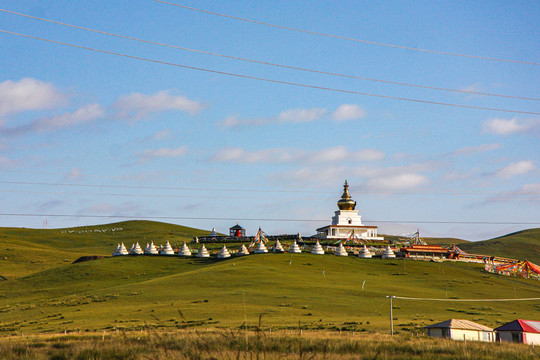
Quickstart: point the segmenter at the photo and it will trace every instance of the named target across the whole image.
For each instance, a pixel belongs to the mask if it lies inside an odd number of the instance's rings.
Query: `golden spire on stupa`
[[[354,210],[356,205],[356,201],[352,200],[352,199],[349,193],[347,180],[345,180],[344,186],[344,190],[340,200],[338,200],[337,204],[339,209],[342,210]]]

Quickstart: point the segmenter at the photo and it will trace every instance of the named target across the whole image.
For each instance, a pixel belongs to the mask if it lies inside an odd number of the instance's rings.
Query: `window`
[[[522,333],[520,332],[512,332],[512,342],[521,343],[523,342],[522,337]]]
[[[441,330],[442,336],[443,338],[447,338],[450,337],[450,329],[448,328],[442,328]]]

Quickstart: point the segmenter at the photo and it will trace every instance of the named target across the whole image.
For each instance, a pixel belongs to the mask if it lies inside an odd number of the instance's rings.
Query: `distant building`
[[[494,341],[494,336],[493,329],[488,327],[468,320],[456,319],[450,319],[439,323],[427,326],[428,336],[443,338],[449,338],[455,340],[478,341],[485,341],[490,342]]]
[[[495,330],[496,334],[496,340],[500,341],[522,343],[529,344],[540,345],[540,321],[524,320],[518,319],[496,328]]]
[[[245,237],[245,229],[237,223],[237,224],[229,229],[230,231],[230,236],[233,237]]]
[[[377,226],[367,226],[361,223],[361,217],[355,209],[356,203],[351,197],[349,193],[347,181],[345,181],[343,193],[340,200],[337,203],[339,209],[332,218],[332,224],[317,229],[317,237],[321,239],[347,239],[352,237],[365,240],[384,240],[384,237],[377,237]]]

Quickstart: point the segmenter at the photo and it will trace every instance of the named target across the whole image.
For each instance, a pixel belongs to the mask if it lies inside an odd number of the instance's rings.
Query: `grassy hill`
[[[540,265],[540,229],[529,229],[513,233],[500,237],[488,240],[459,244],[460,248],[470,253],[493,255],[505,257],[509,257],[523,260],[527,260]]]
[[[495,298],[540,297],[540,285],[535,281],[504,277],[482,272],[482,265],[450,262],[438,263],[398,259],[393,260],[346,258],[331,255],[293,254],[263,254],[225,260],[153,256],[103,258],[98,260],[72,264],[78,257],[88,255],[110,255],[119,241],[129,245],[137,241],[142,244],[152,240],[159,245],[169,240],[173,246],[190,241],[193,236],[207,235],[208,231],[168,224],[145,221],[130,221],[112,224],[68,229],[45,230],[4,228],[0,232],[0,334],[43,333],[67,331],[98,331],[110,329],[139,329],[146,327],[171,329],[193,327],[238,327],[245,323],[249,326],[263,325],[274,329],[296,327],[316,329],[337,329],[361,331],[379,331],[388,329],[389,303],[387,295],[452,299],[459,298]],[[419,331],[427,324],[451,318],[464,318],[493,326],[518,318],[537,318],[540,305],[534,302],[521,302],[519,308],[513,303],[422,302],[396,299],[394,309],[396,330],[404,332]],[[517,243],[538,247],[538,230],[530,230],[495,239],[514,251]],[[478,252],[487,252],[487,247]]]

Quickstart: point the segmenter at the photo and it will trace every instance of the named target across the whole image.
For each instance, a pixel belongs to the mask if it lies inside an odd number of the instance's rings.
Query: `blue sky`
[[[300,232],[309,236],[331,219],[345,179],[351,184],[351,193],[366,224],[379,226],[381,233],[408,234],[419,228],[423,235],[460,237],[471,240],[485,239],[526,228],[539,227],[540,173],[540,93],[539,3],[527,1],[376,1],[271,1],[108,1],[4,1],[0,2],[0,30],[100,50],[96,51],[0,32],[0,172],[3,226],[42,227],[46,218],[48,227],[78,226],[124,220],[121,216],[148,218],[224,232],[238,221],[252,235],[260,225],[268,234]],[[268,65],[184,50],[177,47],[263,62],[350,76],[339,76]],[[181,7],[172,4],[308,31],[336,36],[331,37],[249,22]],[[21,14],[162,44],[158,45],[66,26],[28,17]],[[222,74],[234,74],[317,87],[296,86]],[[470,107],[439,105],[428,102],[462,105]],[[439,53],[414,50],[410,48],[433,50]],[[353,76],[386,81],[367,81]],[[426,87],[389,84],[395,82]]]

